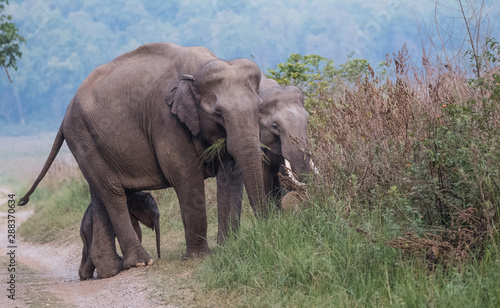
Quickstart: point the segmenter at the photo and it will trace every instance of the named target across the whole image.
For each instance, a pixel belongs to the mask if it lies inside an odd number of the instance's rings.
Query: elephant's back
[[[178,53],[184,48],[178,45],[173,43],[151,43],[142,45],[137,48],[136,49],[121,55],[114,59],[110,64],[114,63],[115,64],[132,60],[136,58],[147,57],[155,57],[155,56],[171,58],[175,58]]]
[[[74,97],[73,108],[86,117],[95,120],[97,112],[102,116],[108,112],[113,113],[118,112],[122,114],[143,114],[148,110],[155,110],[158,104],[163,106],[165,93],[176,87],[183,74],[195,75],[203,65],[218,58],[207,49],[202,47],[184,47],[171,43],[153,43],[143,45],[132,51],[124,54],[110,62],[99,66],[91,72],[79,87]]]
[[[203,65],[218,58],[211,51],[203,47],[183,47],[173,43],[152,43],[143,45],[132,51],[126,53],[118,57],[110,62],[99,66],[93,70],[80,86],[78,92],[91,92],[94,94],[98,93],[99,89],[104,89],[108,92],[117,86],[121,89],[132,89],[136,88],[140,85],[149,84],[154,80],[162,79],[166,87],[170,86],[174,87],[184,74],[196,75]]]
[[[166,61],[180,70],[182,74],[195,74],[204,64],[218,58],[209,49],[200,46],[190,47],[183,47],[174,43],[162,42],[160,43],[151,43],[143,45],[134,50],[117,57],[116,59],[109,63],[113,66],[143,58],[149,59],[154,58],[161,62]]]

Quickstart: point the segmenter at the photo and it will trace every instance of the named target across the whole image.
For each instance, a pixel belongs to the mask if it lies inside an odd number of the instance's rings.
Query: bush
[[[321,57],[293,55],[285,63],[270,71],[270,75],[281,82],[294,84],[302,88],[308,99],[306,106],[311,114],[309,138],[311,154],[320,171],[302,199],[316,198],[326,205],[333,199],[341,202],[343,215],[349,216],[353,209],[355,213],[382,211],[387,222],[403,232],[411,230],[421,237],[430,232],[454,249],[477,249],[471,253],[479,258],[488,243],[487,233],[496,232],[500,209],[499,94],[499,67],[484,71],[471,79],[458,67],[437,60],[433,64],[426,56],[419,67],[410,61],[411,57],[405,45],[400,52],[387,57],[383,65],[384,70],[376,74],[365,60],[351,60],[345,65],[335,68],[333,62]],[[491,38],[486,44],[489,48],[482,62],[485,69],[499,57],[500,46]],[[456,240],[457,236],[468,237],[468,242]],[[461,231],[468,228],[472,231],[466,236]],[[458,259],[449,257],[452,265]]]
[[[281,85],[293,85],[302,89],[306,97],[305,102],[305,106],[308,111],[313,111],[318,108],[322,108],[332,102],[332,96],[335,96],[337,89],[341,89],[344,83],[354,83],[363,75],[373,71],[365,59],[352,59],[353,54],[349,55],[349,60],[344,64],[336,68],[334,65],[334,61],[317,55],[309,55],[291,54],[285,63],[278,64],[276,68],[269,70],[267,76],[275,80]]]

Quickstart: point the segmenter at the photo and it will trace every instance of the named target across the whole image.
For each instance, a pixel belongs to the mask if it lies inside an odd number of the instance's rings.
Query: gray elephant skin
[[[142,243],[142,233],[139,222],[155,231],[156,237],[156,246],[158,258],[161,258],[160,245],[160,232],[159,223],[160,213],[155,200],[149,193],[137,192],[127,198],[127,205],[131,221],[135,231]],[[90,253],[92,245],[92,239],[94,231],[93,215],[97,208],[91,202],[83,217],[80,229],[80,233],[83,244],[82,255],[82,259],[79,271],[80,280],[86,280],[94,277],[95,266],[92,261]],[[109,242],[110,248],[116,251],[115,242],[115,234],[109,234],[109,237],[113,239]],[[99,272],[97,272],[98,277],[101,277]],[[97,249],[103,249],[101,246]]]
[[[258,66],[247,58],[225,61],[219,59],[204,47],[183,47],[169,43],[156,43],[144,45],[97,68],[83,81],[69,105],[49,156],[40,174],[27,194],[18,203],[24,205],[49,168],[65,140],[89,185],[92,203],[99,209],[94,216],[94,229],[97,224],[104,229],[93,236],[93,246],[104,247],[110,239],[100,235],[114,232],[123,251],[123,263],[111,249],[97,254],[95,249],[91,250],[92,261],[103,277],[115,276],[123,268],[152,264],[152,258],[143,248],[129,218],[125,192],[160,189],[171,187],[175,189],[179,202],[185,231],[186,257],[201,256],[209,252],[207,240],[207,221],[203,180],[210,175],[205,164],[200,163],[200,154],[216,140],[226,137],[229,156],[214,172],[218,179],[218,186],[231,185],[227,180],[240,171],[252,207],[259,216],[266,216],[268,208],[265,200],[259,132],[259,109],[262,101],[258,94],[261,75]],[[220,219],[230,219],[230,205],[222,205]],[[221,203],[230,204],[232,195],[220,192]]]

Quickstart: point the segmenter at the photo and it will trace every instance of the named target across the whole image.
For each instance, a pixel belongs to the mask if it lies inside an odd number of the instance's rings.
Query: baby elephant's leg
[[[161,256],[160,249],[160,236],[159,219],[160,215],[158,207],[156,202],[152,196],[148,193],[141,192],[137,192],[128,199],[127,203],[130,214],[131,220],[138,235],[140,240],[142,240],[142,234],[139,225],[136,221],[139,221],[148,227],[154,230],[156,234],[156,239],[158,258],[162,257]]]
[[[83,244],[82,254],[82,258],[79,270],[79,274],[80,280],[85,280],[93,278],[95,269],[95,267],[90,257],[90,250],[92,242],[93,228],[93,224],[92,220],[93,216],[93,208],[91,203],[85,212],[81,224],[80,233]]]

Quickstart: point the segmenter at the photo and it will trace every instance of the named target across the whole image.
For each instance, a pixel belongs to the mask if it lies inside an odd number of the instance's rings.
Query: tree
[[[13,68],[17,70],[16,58],[21,58],[22,54],[20,50],[20,44],[26,41],[24,37],[19,34],[19,30],[13,22],[11,22],[13,16],[9,15],[4,15],[3,13],[5,6],[9,4],[8,0],[0,0],[0,65],[4,67],[5,71],[10,82],[13,83],[8,72],[9,67]]]

